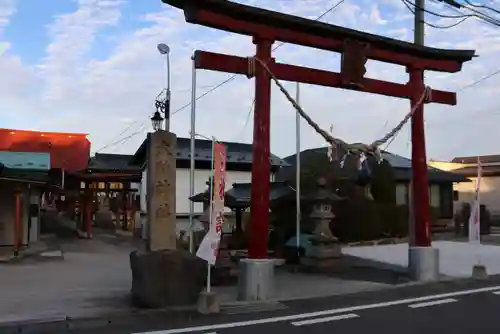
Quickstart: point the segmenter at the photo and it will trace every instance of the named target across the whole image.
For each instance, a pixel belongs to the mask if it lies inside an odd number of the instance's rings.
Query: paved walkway
[[[120,311],[127,312],[133,311],[129,299],[131,284],[131,274],[129,264],[129,253],[134,248],[130,238],[100,233],[96,233],[93,240],[72,239],[63,241],[61,245],[65,260],[38,262],[34,260],[0,266],[0,323],[33,320],[90,317],[104,317]],[[329,296],[378,289],[397,284],[386,279],[377,280],[362,273],[353,275],[342,269],[342,275],[333,277],[310,274],[292,273],[284,271],[278,272],[276,283],[277,289],[276,299],[283,300]],[[229,303],[236,301],[236,286],[217,288],[222,302]]]
[[[99,240],[75,240],[71,243],[63,244],[64,260],[51,262],[25,262],[0,266],[0,322],[15,321],[30,319],[40,319],[66,316],[73,317],[92,316],[125,308],[129,308],[127,298],[131,285],[131,276],[128,261],[129,250],[122,246],[115,246]]]

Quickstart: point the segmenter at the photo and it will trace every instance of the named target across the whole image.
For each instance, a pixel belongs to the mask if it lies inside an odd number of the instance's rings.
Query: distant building
[[[450,171],[458,175],[465,177],[474,182],[454,184],[454,190],[458,200],[455,210],[459,209],[461,203],[472,203],[473,201],[477,176],[477,164],[478,156],[465,156],[453,158],[451,162],[441,161],[430,161],[429,165],[445,170]],[[500,215],[500,155],[486,155],[479,157],[482,167],[481,194],[481,204],[486,205],[489,210],[496,216]]]
[[[48,188],[50,183],[50,155],[46,153],[4,152],[0,152],[0,247],[12,247],[15,251],[19,251],[31,243],[39,240],[40,228],[40,208],[42,192]]]
[[[51,168],[59,168],[71,173],[85,170],[90,156],[90,148],[91,144],[87,137],[87,134],[77,133],[50,132],[26,130],[4,129],[0,129],[0,151],[46,153],[50,154],[50,158]]]
[[[226,190],[230,190],[234,183],[247,183],[251,182],[252,153],[252,144],[248,144],[229,142],[221,142],[227,147],[227,159]],[[177,168],[176,179],[176,210],[178,218],[189,215],[190,195],[189,183],[190,169],[190,139],[178,137],[177,140],[177,160],[176,164]],[[199,139],[196,139],[195,146],[195,195],[208,189],[206,184],[211,174],[212,141]],[[146,139],[134,155],[130,161],[131,165],[138,166],[143,169],[140,195],[141,197],[141,212],[147,213],[146,198],[146,189],[147,177],[146,166],[147,162],[146,155],[147,151],[148,139]],[[271,154],[271,172],[269,176],[270,181],[273,181],[276,173],[280,167],[289,166],[286,162],[276,156]],[[195,203],[194,213],[198,215],[203,213],[203,203]]]

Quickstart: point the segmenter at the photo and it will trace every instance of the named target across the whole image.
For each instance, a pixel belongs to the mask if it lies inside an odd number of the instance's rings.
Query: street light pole
[[[163,43],[159,43],[157,47],[160,54],[165,55],[164,69],[165,91],[166,96],[164,101],[165,119],[165,130],[169,132],[170,124],[170,112],[171,94],[170,81],[171,83],[170,70],[170,50],[169,46]]]

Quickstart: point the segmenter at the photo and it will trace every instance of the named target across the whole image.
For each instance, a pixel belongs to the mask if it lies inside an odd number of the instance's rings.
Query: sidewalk
[[[30,243],[28,247],[20,250],[19,254],[16,257],[12,248],[8,248],[0,250],[0,263],[17,263],[23,261],[27,259],[36,257],[40,259],[49,259],[53,260],[58,259],[63,259],[63,255],[55,236],[53,235],[43,235],[38,241]]]
[[[43,261],[29,261],[0,266],[0,294],[2,298],[0,304],[0,322],[14,321],[60,317],[79,317],[92,316],[121,309],[129,309],[129,304],[127,298],[131,285],[131,276],[128,261],[128,250],[123,247],[114,247],[98,240],[75,240],[61,245],[64,256],[64,261],[47,262]]]
[[[71,239],[61,241],[60,247],[64,256],[64,261],[29,261],[0,266],[0,326],[15,322],[59,322],[65,323],[67,319],[79,319],[94,318],[104,322],[110,317],[126,318],[135,314],[161,312],[166,310],[152,311],[143,311],[133,308],[130,303],[131,274],[129,264],[129,253],[135,246],[130,236],[101,233],[95,232],[93,240]],[[388,271],[367,270],[353,267],[352,259],[346,256],[346,267],[341,267],[337,273],[330,275],[291,273],[282,269],[277,270],[276,284],[277,290],[275,305],[280,301],[348,294],[362,291],[386,289],[405,282],[401,277]],[[252,312],[262,310],[262,307],[236,301],[236,286],[215,287],[219,293],[220,299],[230,312]]]

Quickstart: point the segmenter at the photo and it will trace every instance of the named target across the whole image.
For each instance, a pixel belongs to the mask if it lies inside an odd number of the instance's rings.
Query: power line
[[[500,69],[497,70],[487,75],[482,78],[477,80],[470,84],[464,86],[458,89],[457,92],[460,92],[475,86],[499,74],[500,74]],[[384,150],[387,150],[389,146],[394,140],[396,137],[395,135],[392,140],[388,143]]]
[[[472,14],[463,14],[461,13],[457,15],[451,15],[438,13],[430,10],[426,8],[423,8],[419,6],[415,3],[410,1],[411,0],[401,0],[405,3],[412,6],[414,8],[420,9],[427,13],[431,14],[431,15],[443,18],[459,18],[472,17],[476,16]]]
[[[223,81],[213,87],[196,98],[195,101],[197,101],[213,92],[222,86],[231,81],[235,79],[238,76],[235,74]],[[333,11],[344,2],[347,0],[340,0],[334,5],[329,8],[315,19],[316,22],[321,19]],[[250,107],[244,127],[244,132],[249,122],[250,116],[252,112],[255,103],[255,99]],[[190,102],[172,112],[171,116],[172,116],[184,110],[191,105],[192,102]],[[286,43],[281,42],[272,49],[275,51]],[[113,143],[106,145],[102,148],[97,151],[100,151],[116,144],[114,141]],[[131,128],[135,124],[132,124],[123,131],[117,137],[122,135]],[[140,131],[134,132],[131,136],[138,134]],[[142,126],[145,122],[141,123],[141,127]],[[130,136],[125,138],[130,139]]]
[[[452,24],[448,25],[438,25],[424,21],[427,26],[438,29],[447,29],[455,27],[472,17],[478,18],[497,27],[500,26],[500,22],[496,19],[481,12],[465,7],[463,7],[475,12],[472,14],[466,14],[462,13],[454,8],[452,8],[460,14],[458,15],[450,15],[438,13],[424,8],[421,9],[429,14],[443,18],[457,19],[461,17],[461,20]],[[411,13],[415,14],[414,8],[421,8],[414,3],[408,0],[401,0],[403,3]]]
[[[474,81],[474,82],[463,87],[456,91],[459,92],[474,86],[487,80],[499,74],[500,74],[500,69],[499,69],[495,71],[478,80]]]
[[[483,8],[494,12],[500,14],[500,11],[492,7],[482,4],[475,4],[467,0],[464,1],[470,6],[478,8]]]
[[[500,22],[499,20],[484,13],[474,8],[486,8],[490,10],[497,11],[497,10],[489,6],[485,7],[481,7],[484,5],[478,5],[470,4],[470,2],[466,1],[466,5],[459,3],[454,0],[435,0],[444,3],[449,6],[448,7],[456,12],[462,13],[458,9],[464,8],[474,13],[475,14],[470,14],[479,19],[496,27],[500,26]]]
[[[93,153],[98,153],[108,148],[122,143],[130,139],[136,135],[143,132],[145,129],[141,126],[140,130],[136,131],[129,135],[121,139],[106,145],[98,150],[97,150]]]
[[[227,83],[235,79],[238,75],[234,74],[211,89],[205,92],[196,98],[195,101],[197,101],[211,93]],[[328,14],[333,11],[337,8],[344,2],[347,0],[340,0],[334,5],[329,8],[323,13],[316,18],[315,21],[317,21],[321,19]],[[173,115],[185,109],[190,106],[192,102],[189,102],[176,110],[171,114]],[[282,42],[281,42],[275,46],[271,51],[275,51],[286,43]]]
[[[337,9],[342,3],[346,1],[347,0],[340,0],[335,4],[330,7],[324,12],[316,18],[315,19],[314,21],[318,21],[320,20],[330,13]],[[243,134],[245,130],[249,123],[250,117],[253,111],[255,104],[255,96],[250,107],[247,114],[246,121],[243,128],[242,132]],[[284,42],[280,42],[273,50],[274,51],[285,44]],[[230,78],[234,78],[237,76],[235,75],[234,75]],[[190,104],[186,106],[184,107],[186,107],[190,105]]]

